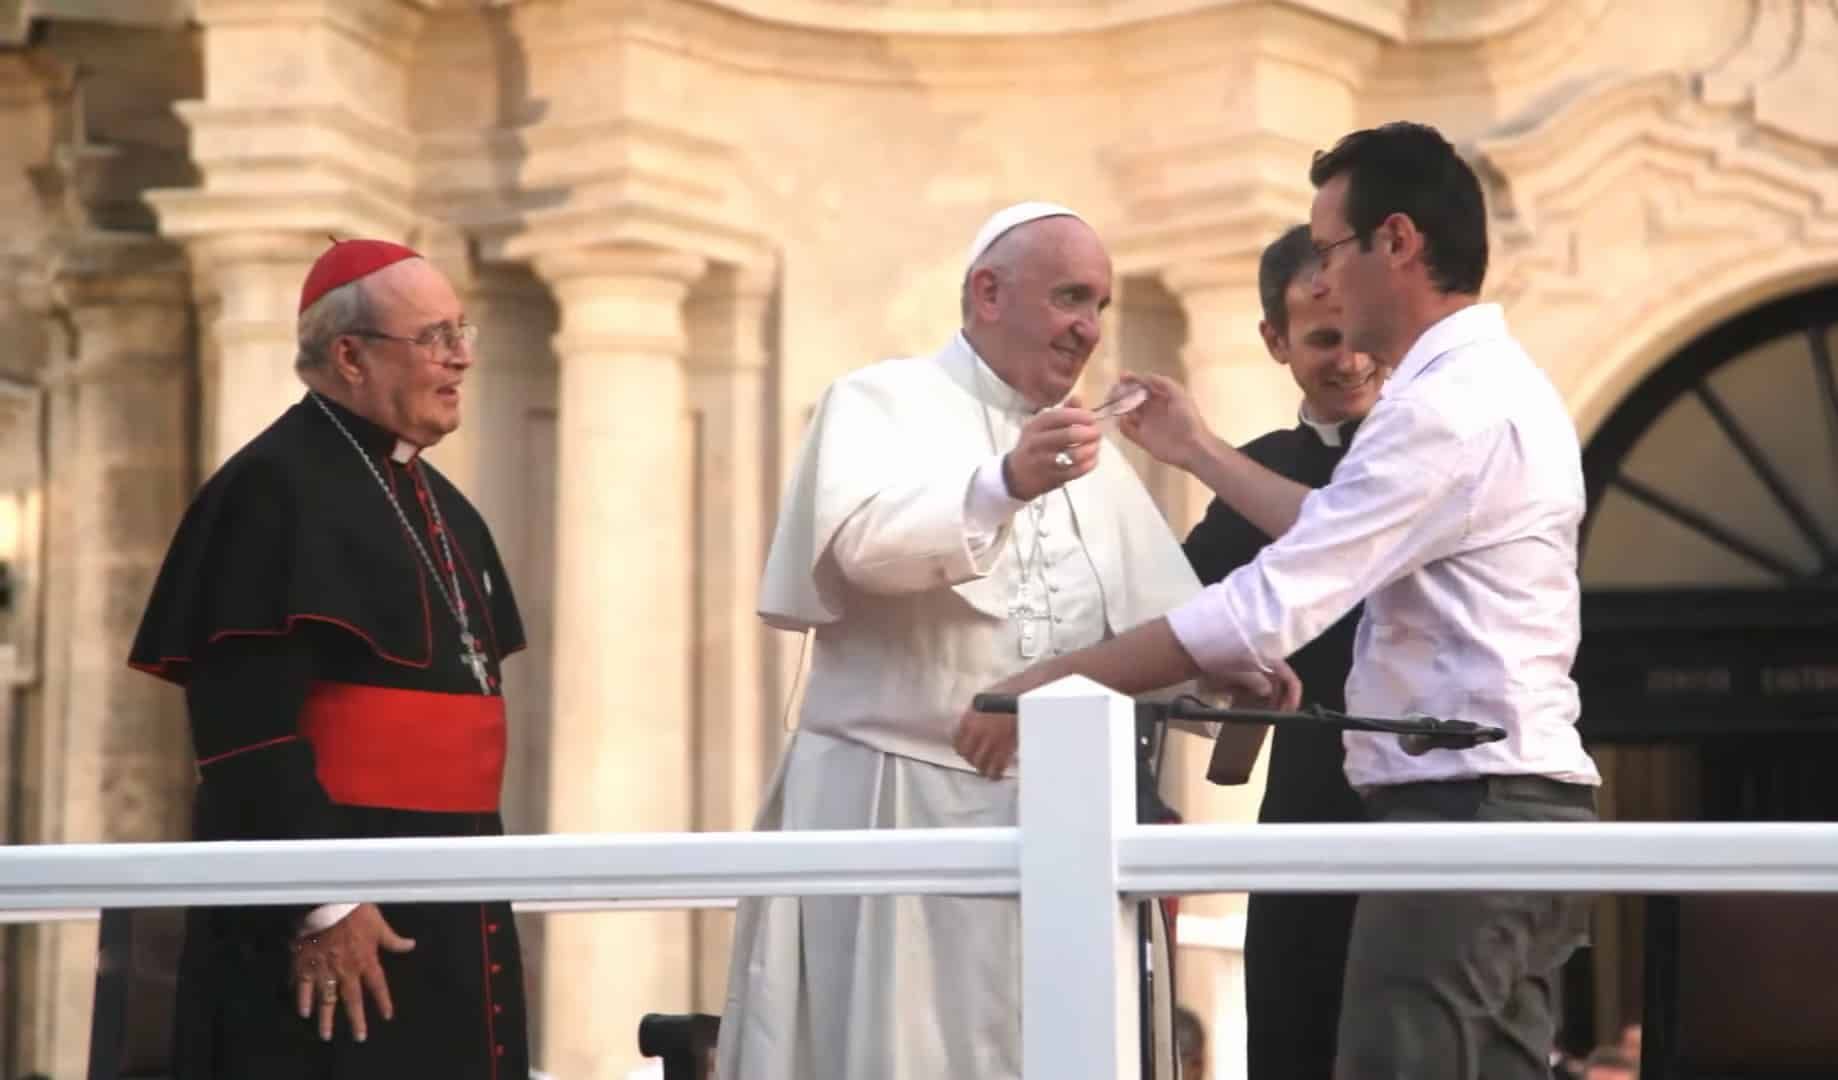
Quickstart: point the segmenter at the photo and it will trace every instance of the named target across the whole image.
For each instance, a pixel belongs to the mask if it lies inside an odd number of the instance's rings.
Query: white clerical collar
[[[391,459],[396,463],[405,465],[414,459],[419,452],[419,448],[406,440],[398,438],[390,455]]]
[[[1325,446],[1336,449],[1342,445],[1342,423],[1330,423],[1318,421],[1309,416],[1306,399],[1298,409],[1299,422],[1312,429]]]
[[[956,337],[975,362],[979,397],[993,407],[1005,413],[1027,416],[1040,411],[1029,403],[1021,393],[1006,382],[980,355],[961,329]]]

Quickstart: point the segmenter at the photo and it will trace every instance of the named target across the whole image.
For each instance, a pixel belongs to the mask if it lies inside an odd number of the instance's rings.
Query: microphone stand
[[[1217,708],[1192,695],[1180,695],[1167,700],[1138,700],[1134,703],[1137,722],[1164,723],[1175,721],[1229,723],[1320,730],[1358,731],[1396,735],[1406,752],[1414,756],[1436,749],[1461,750],[1506,738],[1506,731],[1494,726],[1417,714],[1396,718],[1356,716],[1314,705],[1297,710]],[[1138,900],[1138,950],[1141,1063],[1143,1080],[1154,1078],[1152,929],[1148,919],[1156,917],[1159,906],[1150,899]],[[971,702],[974,710],[994,714],[1019,713],[1018,695],[977,694]],[[1217,780],[1216,762],[1209,765],[1209,779]],[[1170,1007],[1175,989],[1169,979]],[[1153,773],[1159,787],[1159,769]],[[1178,1075],[1178,1057],[1172,1075]]]

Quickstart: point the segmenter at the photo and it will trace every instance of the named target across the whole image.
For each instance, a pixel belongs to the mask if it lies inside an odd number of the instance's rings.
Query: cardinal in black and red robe
[[[215,841],[496,835],[507,740],[502,660],[525,645],[511,584],[480,513],[420,453],[458,426],[461,391],[476,335],[445,277],[410,249],[376,240],[338,242],[314,265],[301,294],[297,371],[308,389],[302,399],[227,461],[203,486],[177,530],[131,650],[132,665],[184,688],[197,763],[194,838]],[[319,906],[194,909],[188,913],[178,992],[173,1074],[179,1078],[523,1080],[529,1073],[522,964],[508,903],[352,904],[330,895]]]

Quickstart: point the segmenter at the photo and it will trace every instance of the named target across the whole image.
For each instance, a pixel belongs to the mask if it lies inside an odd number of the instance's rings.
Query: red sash
[[[300,720],[301,733],[314,745],[318,778],[332,800],[342,804],[417,811],[487,813],[498,810],[507,745],[504,705],[502,697],[420,691],[331,682],[315,682],[309,692]]]

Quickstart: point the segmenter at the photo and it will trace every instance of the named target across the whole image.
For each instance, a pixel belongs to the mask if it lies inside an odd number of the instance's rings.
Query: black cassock
[[[324,403],[363,448],[363,457],[310,394],[229,460],[203,487],[186,513],[159,575],[129,658],[133,666],[184,686],[198,768],[193,831],[198,840],[405,837],[502,834],[498,805],[507,742],[499,661],[524,646],[523,630],[507,576],[482,517],[448,480],[419,458],[395,461],[396,436],[329,402]],[[384,918],[416,948],[381,956],[397,1015],[385,1022],[367,998],[368,1042],[354,1043],[341,1004],[333,1042],[319,1041],[316,1021],[298,1018],[288,945],[309,907],[200,908],[188,912],[176,1003],[174,1075],[182,1080],[364,1080],[423,1076],[470,1080],[523,1080],[529,1073],[522,967],[516,929],[507,903],[381,905]],[[411,527],[449,587],[455,574],[484,663],[485,686],[463,655],[458,623],[411,537]]]
[[[1306,1080],[1331,1078],[1348,942],[1355,900],[1353,895],[1253,894],[1249,899],[1245,943],[1248,1076],[1253,1080]],[[1336,731],[1285,729],[1273,731],[1266,786],[1259,822],[1353,822],[1365,820],[1362,804],[1345,779],[1341,734]],[[1271,539],[1216,498],[1183,546],[1202,584],[1213,584],[1253,559]],[[1277,473],[1313,488],[1326,485],[1358,426],[1356,421],[1341,425],[1341,447],[1329,447],[1308,425],[1272,432],[1242,447],[1250,457]],[[1341,711],[1360,609],[1356,609],[1288,660],[1303,682],[1305,702]]]

